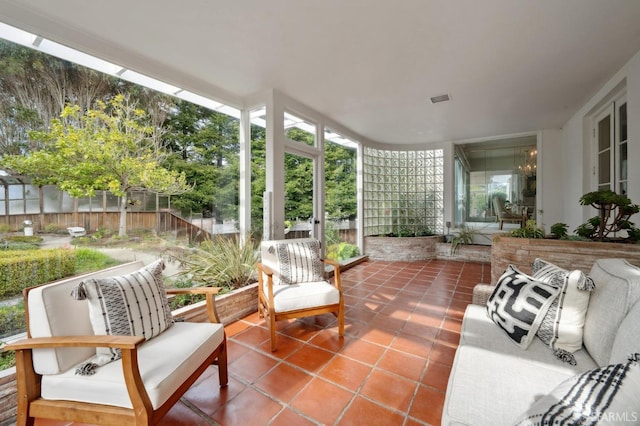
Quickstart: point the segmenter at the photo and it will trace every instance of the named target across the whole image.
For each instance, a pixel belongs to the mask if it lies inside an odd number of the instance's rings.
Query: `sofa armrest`
[[[495,287],[494,285],[484,284],[480,283],[475,286],[473,290],[473,296],[472,303],[478,305],[486,305],[487,301],[491,295]]]

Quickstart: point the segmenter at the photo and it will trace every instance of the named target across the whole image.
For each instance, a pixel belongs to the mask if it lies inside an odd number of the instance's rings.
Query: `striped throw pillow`
[[[320,257],[320,242],[316,240],[309,240],[309,241],[290,243],[279,243],[276,247],[276,254],[278,259],[278,263],[280,280],[283,284],[294,284],[308,282],[324,281],[324,270],[323,263]]]
[[[174,322],[168,302],[162,276],[164,265],[163,260],[157,260],[151,264],[131,274],[107,278],[83,280],[74,290],[72,295],[78,300],[87,300],[89,304],[89,314],[94,333],[98,335],[121,335],[142,336],[148,340],[158,335],[170,327]],[[96,358],[78,368],[77,373],[84,375],[92,374],[98,366],[119,359],[121,355],[119,350],[99,347],[96,351]]]
[[[602,425],[636,425],[640,423],[640,368],[639,362],[640,354],[635,353],[630,355],[626,363],[614,364],[579,374],[561,383],[547,395],[537,400],[515,424],[517,426],[571,425],[591,426]]]
[[[594,281],[579,270],[568,271],[540,258],[534,260],[532,267],[533,276],[536,280],[550,284],[560,289],[560,294],[550,307],[537,333],[538,337],[547,345],[554,350],[560,349],[572,353],[582,348],[583,340],[583,329],[591,292],[595,287]]]

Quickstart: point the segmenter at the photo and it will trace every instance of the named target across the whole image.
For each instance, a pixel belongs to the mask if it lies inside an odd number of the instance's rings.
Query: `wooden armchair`
[[[142,262],[133,262],[121,266],[24,290],[28,338],[6,346],[6,350],[15,350],[16,356],[17,390],[18,404],[17,425],[32,425],[37,417],[59,420],[105,425],[121,425],[125,424],[146,425],[156,424],[211,364],[217,364],[220,386],[226,386],[228,380],[226,338],[222,324],[176,322],[151,339],[135,335],[95,335],[90,319],[88,304],[72,298],[70,294],[80,282],[92,278],[134,273],[142,266]],[[94,358],[98,347],[120,349],[121,358],[98,367],[92,375],[79,375],[77,367]],[[217,320],[214,301],[218,288],[184,289],[168,289],[172,293],[206,293],[207,312],[212,323]]]
[[[276,321],[330,313],[337,316],[339,337],[344,335],[344,304],[340,276],[340,266],[337,262],[320,258],[320,244],[317,239],[299,239],[264,241],[261,244],[262,261],[258,265],[259,292],[258,308],[259,314],[266,319],[269,324],[271,339],[271,351],[276,351]],[[333,284],[325,279],[324,264],[332,265],[334,271]]]

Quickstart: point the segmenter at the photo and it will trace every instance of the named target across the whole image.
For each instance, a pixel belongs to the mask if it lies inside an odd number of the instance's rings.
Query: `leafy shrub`
[[[556,223],[552,225],[550,229],[551,235],[558,239],[563,239],[567,237],[568,235],[568,225],[564,223]]]
[[[192,304],[205,300],[206,295],[202,294],[182,294],[173,296],[170,300],[170,308],[173,310]],[[182,279],[174,282],[172,287],[179,288],[184,288],[197,287],[198,285],[189,279]]]
[[[9,224],[3,223],[1,224],[0,225],[0,233],[6,233],[11,232],[11,227]]]
[[[545,233],[544,229],[537,227],[535,220],[530,220],[526,222],[525,227],[517,229],[510,231],[509,235],[513,237],[522,238],[541,239],[545,239]]]
[[[75,250],[55,249],[45,250],[5,251],[0,259],[0,297],[12,296],[21,292],[24,288],[53,281],[74,274],[76,254]]]
[[[25,331],[26,327],[26,319],[24,306],[24,302],[21,300],[18,304],[10,305],[0,306],[0,338],[11,336]]]
[[[333,260],[340,261],[352,258],[357,256],[360,254],[357,246],[349,243],[343,242],[339,242],[339,243],[331,245],[327,247],[326,257]]]
[[[10,242],[23,243],[37,244],[42,242],[43,241],[42,237],[36,236],[14,235],[10,235],[12,236],[6,236],[5,239],[6,240]]]
[[[3,370],[14,366],[15,364],[15,353],[12,351],[4,351],[0,352],[0,370]]]
[[[57,224],[53,223],[48,223],[44,228],[44,232],[47,233],[53,234],[62,233],[67,233],[67,232],[66,228],[62,227]]]
[[[598,216],[593,217],[576,229],[576,233],[580,236],[598,241],[605,241],[609,239],[609,236],[621,231],[625,230],[632,241],[637,241],[636,237],[640,233],[629,220],[632,215],[640,211],[640,206],[633,204],[629,198],[624,195],[618,194],[609,190],[604,191],[595,191],[584,194],[580,199],[580,205],[589,205],[595,208],[598,212]]]

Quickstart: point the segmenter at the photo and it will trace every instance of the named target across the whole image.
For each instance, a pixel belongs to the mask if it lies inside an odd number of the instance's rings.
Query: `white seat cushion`
[[[335,304],[339,303],[340,297],[339,291],[332,285],[325,281],[312,282],[297,284],[284,284],[274,285],[273,289],[274,297],[274,308],[276,313],[301,309],[305,309]]]
[[[204,361],[222,342],[224,337],[224,329],[221,324],[201,323],[177,323],[156,337],[143,343],[138,349],[138,359],[140,374],[154,409],[160,407],[171,395]],[[105,365],[97,369],[94,375],[85,376],[75,374],[75,366],[60,374],[42,376],[42,398],[54,400],[72,400],[132,408],[127,391],[122,371],[122,359]]]

